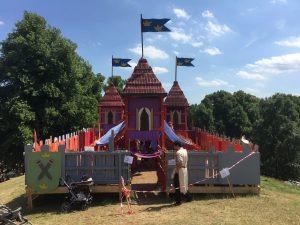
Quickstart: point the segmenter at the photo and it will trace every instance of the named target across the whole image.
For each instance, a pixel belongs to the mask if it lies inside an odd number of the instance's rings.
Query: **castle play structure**
[[[250,143],[237,141],[211,134],[196,127],[188,128],[188,102],[178,82],[174,81],[172,88],[167,93],[146,59],[142,57],[135,67],[131,76],[127,81],[121,96],[113,84],[109,86],[99,103],[99,128],[92,128],[61,136],[25,146],[25,167],[26,173],[25,180],[29,206],[32,207],[32,196],[42,194],[67,193],[67,188],[60,183],[60,178],[78,181],[82,175],[92,176],[95,184],[92,188],[92,192],[119,192],[119,183],[121,175],[130,189],[131,180],[135,172],[141,169],[156,170],[161,192],[171,192],[171,172],[174,166],[172,160],[174,156],[173,141],[180,141],[188,151],[189,160],[188,169],[190,188],[191,193],[258,193],[260,181],[260,155],[256,148]]]

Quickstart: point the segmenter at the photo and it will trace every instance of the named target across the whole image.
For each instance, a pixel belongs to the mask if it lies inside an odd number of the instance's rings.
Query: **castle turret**
[[[143,141],[158,140],[163,148],[165,144],[164,124],[165,112],[163,102],[164,98],[167,94],[162,85],[155,75],[151,67],[145,58],[141,58],[134,70],[131,77],[127,81],[123,94],[125,99],[125,113],[126,117],[125,134],[125,140],[127,140],[125,146],[128,147],[129,140],[137,139]]]
[[[188,128],[187,125],[187,112],[189,104],[186,98],[177,81],[174,81],[173,85],[168,94],[168,95],[165,100],[164,104],[166,108],[166,119],[167,121],[172,123],[174,130],[178,133],[184,134],[184,136],[186,136],[186,132]]]
[[[99,108],[99,118],[100,128],[103,129],[104,133],[105,133],[111,128],[118,124],[122,121],[124,112],[124,104],[121,97],[116,88],[113,84],[110,84],[103,97],[102,97],[98,106]]]

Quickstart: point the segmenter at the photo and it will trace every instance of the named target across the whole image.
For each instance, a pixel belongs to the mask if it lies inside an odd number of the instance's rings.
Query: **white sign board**
[[[229,169],[227,168],[225,168],[220,171],[221,178],[224,178],[230,175]]]
[[[124,158],[124,163],[131,164],[133,163],[133,157],[131,156],[126,155]]]
[[[177,165],[176,164],[176,163],[175,159],[172,159],[168,160],[168,165],[173,166]]]
[[[84,151],[94,151],[94,146],[84,146]]]

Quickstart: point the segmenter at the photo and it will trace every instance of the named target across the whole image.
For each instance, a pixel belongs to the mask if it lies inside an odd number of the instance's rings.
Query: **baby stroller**
[[[4,205],[0,205],[0,225],[7,225],[5,224],[12,225],[30,224],[31,224],[26,218],[22,216],[21,211],[22,208],[20,207],[14,210],[13,210],[8,207]]]
[[[69,184],[64,180],[62,178],[62,180],[67,187],[69,191],[69,196],[67,197],[67,201],[63,202],[61,206],[61,210],[63,213],[67,213],[73,209],[78,209],[85,210],[88,208],[92,201],[92,199],[90,187],[94,184],[92,179],[91,177],[83,176],[80,182],[73,182]]]

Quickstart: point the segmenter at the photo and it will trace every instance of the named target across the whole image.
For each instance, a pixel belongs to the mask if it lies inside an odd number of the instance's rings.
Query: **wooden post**
[[[125,129],[124,127],[125,131],[124,137],[125,141],[125,149],[129,150],[128,141],[128,126],[129,122],[128,119],[129,121],[128,108],[128,96],[126,96],[125,99]]]
[[[27,206],[29,210],[32,210],[33,209],[33,205],[32,192],[33,192],[31,188],[27,186],[25,189],[26,189],[27,202]]]
[[[62,177],[65,181],[65,156],[66,158],[65,151],[65,145],[59,145],[58,148],[58,150],[61,154],[61,179]],[[61,180],[60,184],[63,185],[63,183]]]
[[[160,105],[161,115],[160,113],[161,121],[161,125],[160,129],[161,133],[161,147],[164,148],[165,148],[165,140],[164,125],[165,112],[165,108],[163,104],[163,97],[160,97]]]
[[[188,121],[187,116],[188,112],[187,111],[187,107],[184,108],[185,124],[185,131],[189,130],[188,129],[188,124],[187,126],[188,122],[187,119]]]

